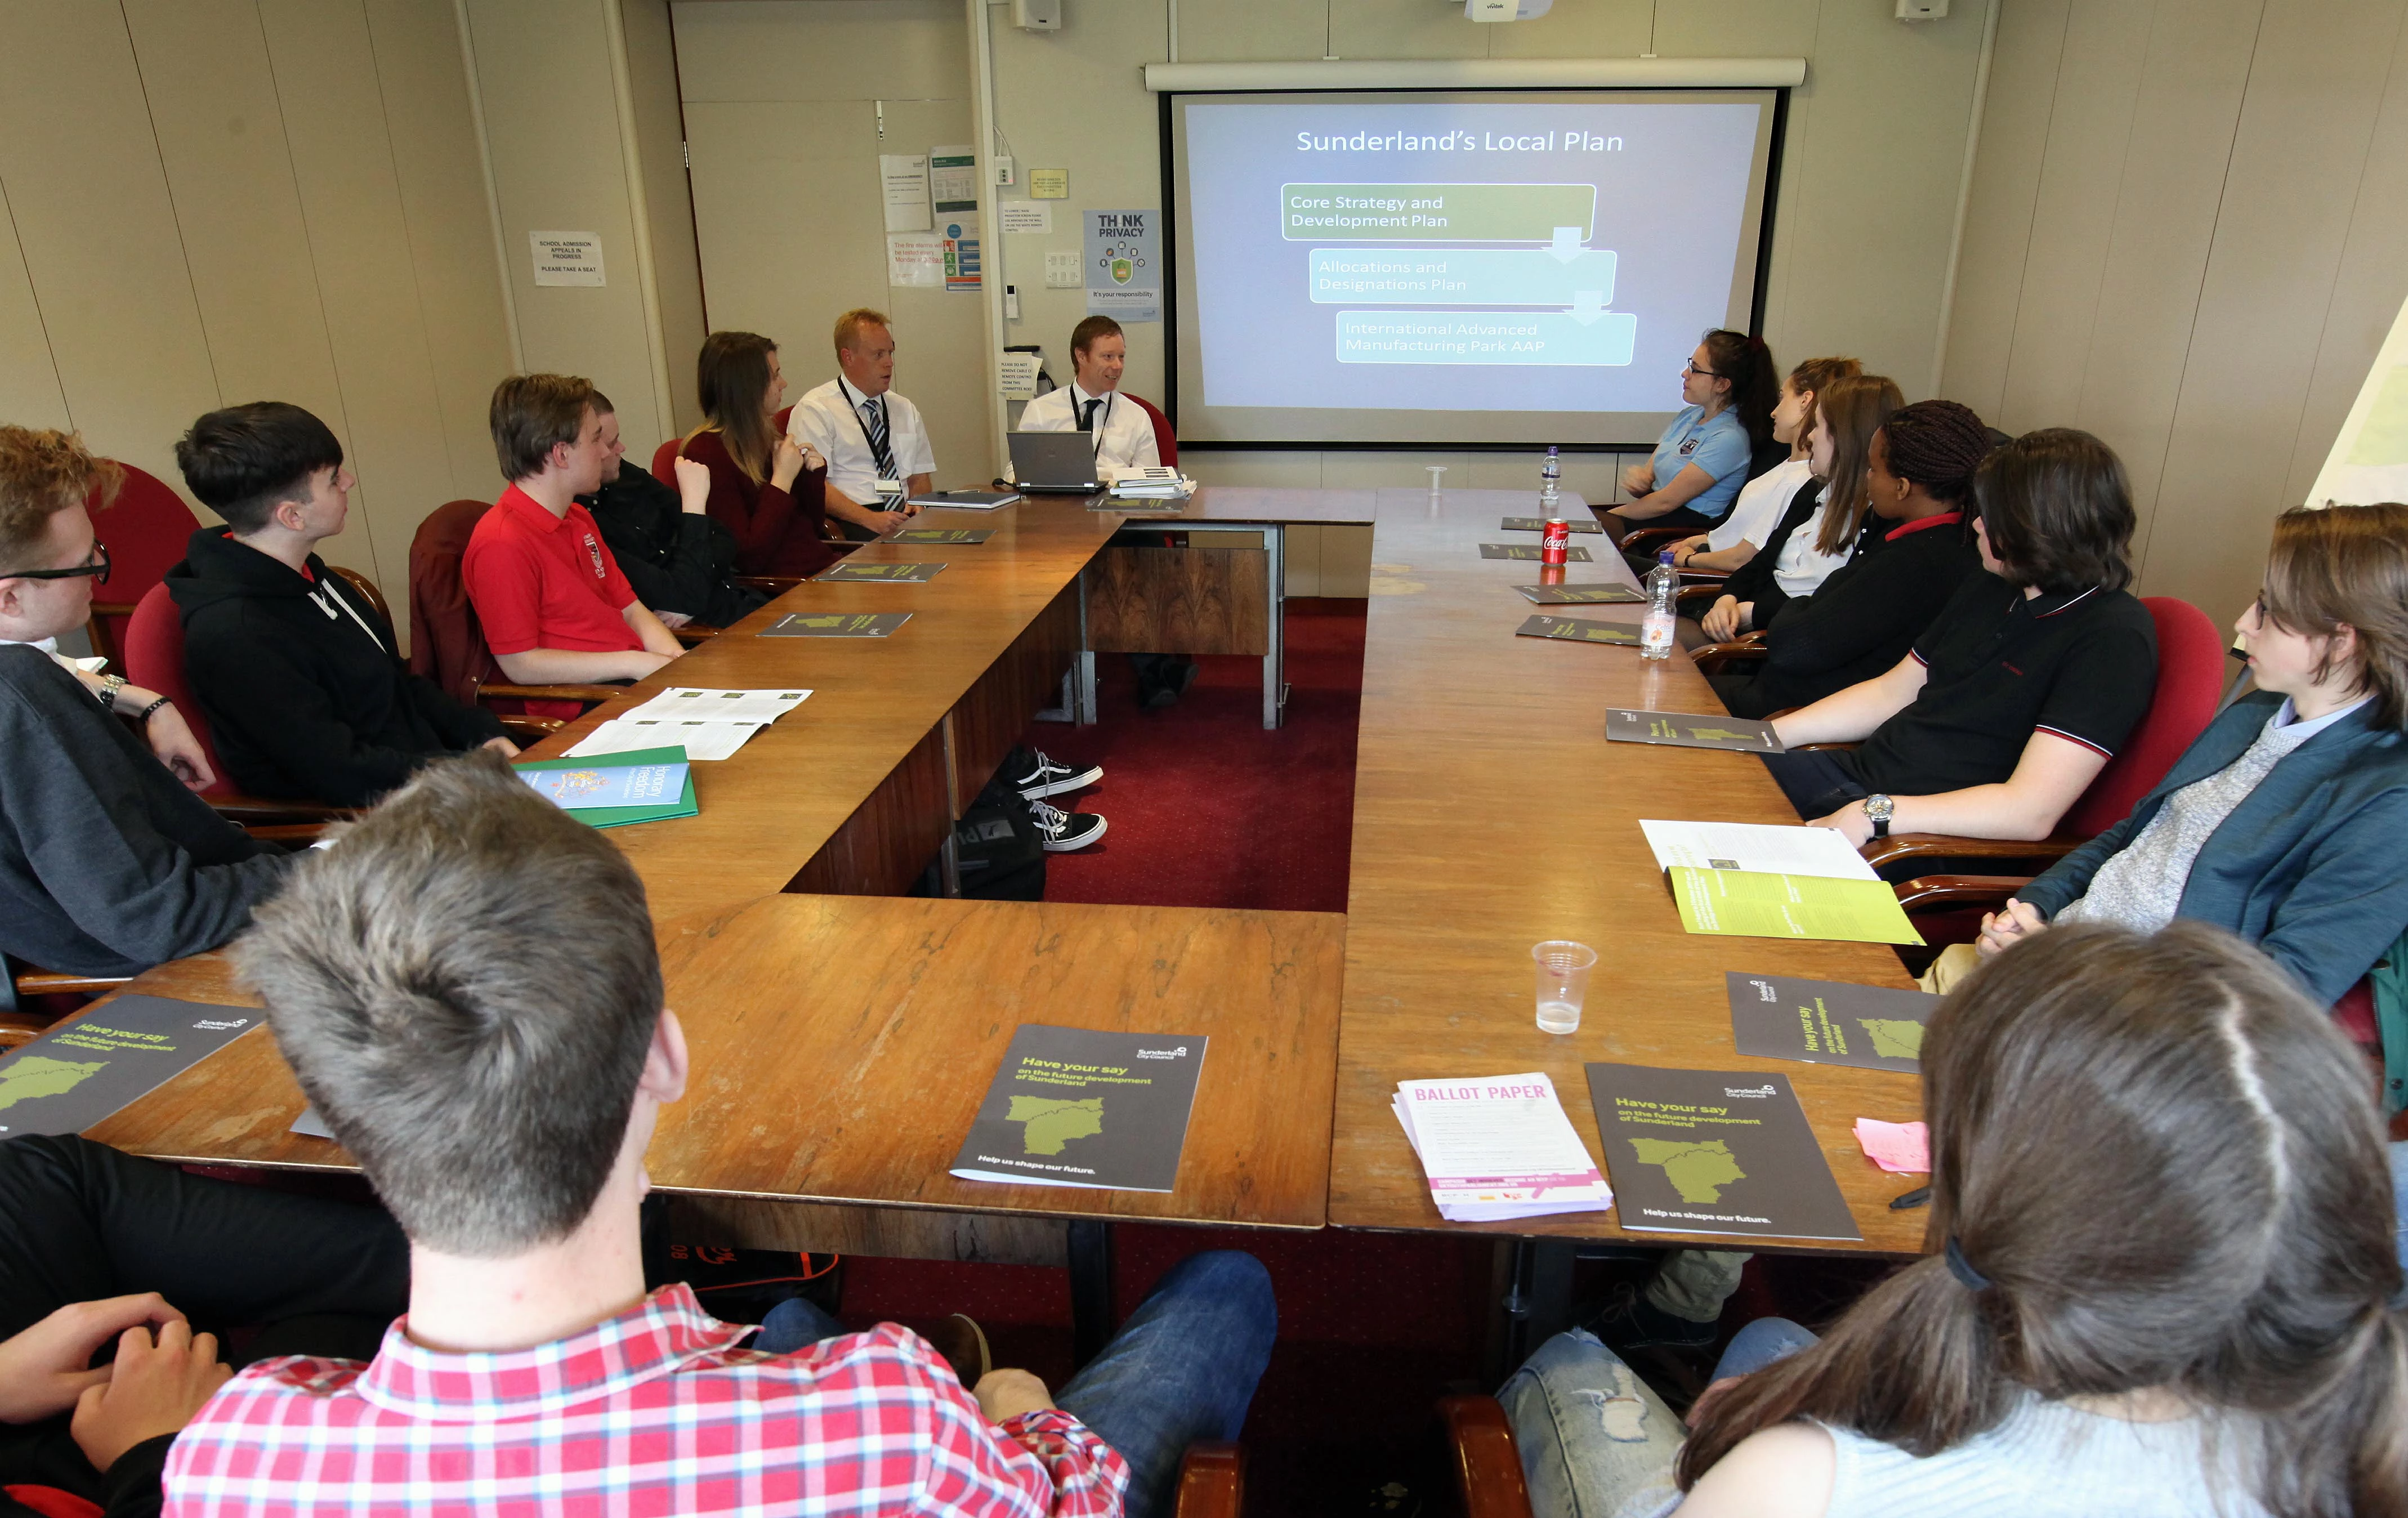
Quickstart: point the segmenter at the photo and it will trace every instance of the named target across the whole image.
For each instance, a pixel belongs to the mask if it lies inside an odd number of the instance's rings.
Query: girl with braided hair
[[[1596,1339],[1577,1331],[1548,1341],[1502,1390],[1538,1514],[1773,1518],[2044,1518],[2110,1512],[2132,1518],[2319,1518],[2408,1512],[2408,1315],[2379,1119],[2361,1057],[2278,967],[2218,928],[2179,921],[2153,937],[2094,924],[2053,931],[2049,948],[2015,947],[1988,962],[1932,1014],[1922,1053],[1932,1166],[1926,1253],[1863,1298],[1820,1339],[1772,1319],[1743,1329],[1732,1351],[1777,1327],[1795,1352],[1707,1391],[1687,1429]]]

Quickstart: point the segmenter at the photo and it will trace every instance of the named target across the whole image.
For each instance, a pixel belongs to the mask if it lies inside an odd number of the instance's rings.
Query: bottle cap
[[[1670,549],[1666,549],[1659,551],[1657,556],[1659,564],[1670,565],[1674,564],[1674,551]]]

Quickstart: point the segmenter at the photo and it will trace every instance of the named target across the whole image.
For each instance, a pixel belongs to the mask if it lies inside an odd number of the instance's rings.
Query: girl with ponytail
[[[1662,436],[1649,463],[1626,469],[1622,483],[1634,498],[1601,514],[1605,530],[1615,543],[1639,523],[1707,532],[1729,511],[1742,487],[1755,475],[1755,455],[1764,450],[1766,468],[1780,461],[1772,446],[1772,411],[1780,397],[1780,377],[1763,341],[1745,334],[1719,329],[1707,332],[1681,371],[1684,407]]]
[[[1933,1015],[1923,1049],[1933,1167],[1927,1255],[1874,1290],[1817,1341],[1706,1396],[1689,1433],[1603,1348],[1578,1332],[1549,1342],[1503,1391],[1539,1512],[1821,1518],[2086,1514],[2314,1518],[2408,1513],[2408,1322],[2380,1124],[2362,1058],[2272,962],[2220,930],[2180,920],[2151,938],[2097,924],[2067,927],[1985,962]]]

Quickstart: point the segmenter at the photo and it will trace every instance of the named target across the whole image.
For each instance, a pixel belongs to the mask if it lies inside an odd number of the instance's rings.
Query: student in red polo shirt
[[[506,677],[518,683],[580,683],[640,679],[683,652],[673,634],[637,598],[587,511],[573,497],[598,490],[609,453],[592,384],[583,378],[534,373],[508,378],[494,391],[488,416],[500,466],[511,484],[477,524],[463,559],[463,577],[488,644]]]

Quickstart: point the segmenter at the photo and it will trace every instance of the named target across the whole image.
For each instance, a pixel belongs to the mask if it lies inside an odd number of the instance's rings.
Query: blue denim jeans
[[[1686,1431],[1682,1422],[1634,1372],[1592,1335],[1578,1329],[1557,1335],[1540,1347],[1498,1394],[1519,1447],[1534,1518],[1637,1518],[1669,1512],[1680,1503],[1671,1470]],[[1787,1320],[1770,1318],[1751,1323],[1735,1337],[1715,1369],[1715,1379],[1752,1373],[1813,1342],[1816,1336]]]
[[[1242,1252],[1222,1251],[1194,1254],[1168,1272],[1099,1354],[1057,1391],[1055,1403],[1082,1421],[1126,1460],[1132,1472],[1124,1511],[1132,1518],[1168,1518],[1175,1509],[1178,1475],[1184,1450],[1193,1441],[1236,1439],[1276,1336],[1277,1313],[1268,1273],[1257,1260]],[[769,1312],[752,1348],[783,1354],[846,1331],[835,1319],[807,1301],[795,1297]]]
[[[2404,1269],[2408,1269],[2408,1141],[2390,1143],[2387,1147],[2395,1195],[2395,1237],[2397,1253]]]

